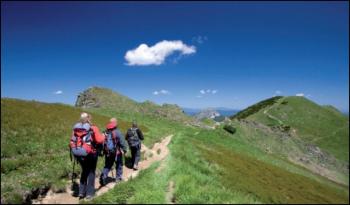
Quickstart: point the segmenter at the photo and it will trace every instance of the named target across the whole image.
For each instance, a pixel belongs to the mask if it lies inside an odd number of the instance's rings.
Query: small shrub
[[[282,127],[283,131],[288,132],[290,130],[290,126],[288,125],[283,125]]]
[[[235,128],[231,125],[226,125],[222,128],[225,128],[223,129],[232,134],[234,134],[236,132],[236,128]]]

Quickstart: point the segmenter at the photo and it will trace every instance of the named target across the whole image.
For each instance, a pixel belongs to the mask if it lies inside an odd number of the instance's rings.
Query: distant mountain
[[[215,110],[216,109],[210,108],[206,108],[208,109],[205,109],[201,111],[195,115],[194,116],[195,118],[200,120],[203,119],[209,118],[210,119],[214,119],[216,117],[220,116],[220,113]]]
[[[237,113],[240,110],[230,108],[220,107],[213,107],[215,108],[210,108],[208,109],[212,109],[216,111],[222,116],[231,116]],[[192,108],[182,108],[185,113],[186,114],[192,116],[193,116],[199,113],[203,110],[207,110],[206,109]]]
[[[202,109],[192,108],[184,108],[183,106],[182,110],[183,108],[184,113],[190,116],[193,116],[200,112]]]

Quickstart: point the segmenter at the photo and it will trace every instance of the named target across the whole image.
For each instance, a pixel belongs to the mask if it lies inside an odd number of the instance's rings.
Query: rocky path
[[[147,148],[146,146],[142,145],[141,151],[144,152],[144,160],[139,163],[139,170],[135,171],[124,166],[123,169],[123,179],[128,182],[129,179],[137,177],[140,171],[146,169],[151,166],[154,162],[158,161],[162,161],[168,155],[169,151],[167,146],[170,142],[173,135],[170,135],[165,138],[159,143],[155,143],[152,149]],[[32,201],[35,204],[79,204],[79,198],[72,196],[74,190],[71,190],[72,184],[70,183],[66,188],[66,192],[62,193],[54,193],[50,190],[45,197],[37,200]],[[99,176],[96,176],[95,183],[96,192],[96,196],[99,196],[107,192],[114,187],[118,183],[112,182],[108,183],[106,186],[102,187],[99,186]],[[115,169],[113,169],[113,174],[115,177]],[[75,181],[78,183],[78,179]]]

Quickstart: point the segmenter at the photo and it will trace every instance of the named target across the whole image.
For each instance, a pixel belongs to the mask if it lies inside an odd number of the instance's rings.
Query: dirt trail
[[[283,122],[277,118],[269,114],[268,111],[274,106],[271,106],[267,109],[263,111],[265,112],[262,112],[270,118],[276,121],[281,125],[283,125]]]
[[[144,152],[145,160],[139,162],[138,170],[137,171],[127,168],[124,164],[123,171],[123,177],[124,181],[128,181],[129,179],[134,178],[138,175],[140,171],[148,168],[152,164],[157,161],[163,160],[169,154],[169,150],[167,146],[170,142],[173,135],[170,135],[165,138],[159,143],[155,143],[151,150],[142,144],[141,152],[142,151]],[[72,196],[73,192],[71,189],[72,184],[70,183],[66,188],[66,192],[62,193],[54,193],[50,190],[44,198],[36,200],[32,200],[34,204],[79,204],[79,198]],[[117,183],[113,182],[108,183],[106,186],[99,188],[99,176],[96,176],[95,183],[96,192],[96,196],[99,196],[113,188]],[[112,170],[114,176],[116,175],[114,166]],[[76,179],[77,184],[79,181],[79,179]],[[112,174],[110,172],[110,177]]]

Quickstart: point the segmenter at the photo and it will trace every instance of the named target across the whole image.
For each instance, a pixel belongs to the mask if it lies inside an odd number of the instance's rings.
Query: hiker
[[[86,199],[90,199],[94,196],[95,192],[95,172],[98,158],[96,150],[96,145],[104,143],[104,136],[100,132],[97,126],[93,125],[91,121],[92,119],[91,115],[85,113],[81,113],[80,121],[74,125],[73,129],[73,133],[70,142],[70,146],[71,152],[74,156],[80,165],[82,169],[79,188],[79,199],[86,197]]]
[[[128,141],[129,147],[131,151],[132,159],[131,158],[133,170],[137,170],[138,168],[138,163],[140,159],[141,145],[141,140],[145,139],[144,138],[144,137],[141,130],[139,129],[135,120],[134,120],[132,124],[132,127],[128,129],[126,136],[126,140]]]
[[[103,186],[107,183],[108,174],[112,167],[115,161],[116,167],[116,177],[114,181],[119,182],[123,180],[122,176],[123,174],[123,155],[127,152],[127,148],[124,137],[120,130],[118,128],[118,122],[116,118],[112,118],[108,124],[106,125],[105,138],[104,147],[103,152],[105,156],[105,165],[100,176],[100,185]]]

